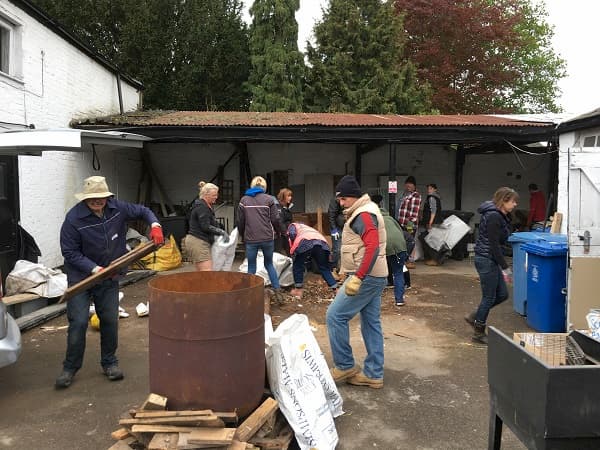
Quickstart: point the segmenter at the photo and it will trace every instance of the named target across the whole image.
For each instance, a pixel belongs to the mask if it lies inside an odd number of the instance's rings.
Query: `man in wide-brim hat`
[[[127,252],[126,243],[127,221],[142,219],[150,225],[150,237],[156,245],[162,244],[164,240],[161,227],[155,214],[148,207],[117,200],[109,189],[104,176],[93,176],[84,180],[83,191],[74,195],[80,201],[67,212],[60,234],[60,243],[69,287],[92,275],[101,271],[113,261]],[[101,346],[101,364],[104,374],[112,381],[123,379],[123,373],[119,367],[116,353],[118,342],[118,290],[119,286],[117,276],[101,281],[69,299],[67,306],[67,314],[69,323],[66,354],[62,371],[55,383],[56,388],[65,388],[71,385],[74,375],[82,366],[86,340],[90,301],[94,302],[96,313],[100,320]]]

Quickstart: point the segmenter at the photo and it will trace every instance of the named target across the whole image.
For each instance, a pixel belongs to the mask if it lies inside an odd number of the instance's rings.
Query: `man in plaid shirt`
[[[421,195],[416,189],[416,182],[414,176],[408,176],[405,182],[405,190],[401,199],[400,200],[400,204],[398,210],[398,221],[402,227],[406,229],[414,235],[416,231],[419,219],[419,212],[421,204]]]
[[[401,198],[399,203],[397,220],[402,227],[414,237],[417,232],[419,220],[419,213],[421,205],[421,195],[416,189],[416,181],[414,176],[408,176],[405,181],[405,190]],[[414,250],[409,256],[409,260],[406,264],[407,268],[414,268]],[[410,285],[409,276],[405,275],[407,279],[407,285]]]

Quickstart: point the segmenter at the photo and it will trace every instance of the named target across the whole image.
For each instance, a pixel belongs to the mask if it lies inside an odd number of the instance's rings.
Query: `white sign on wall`
[[[394,194],[398,192],[397,189],[397,181],[393,180],[395,181],[388,181],[388,193],[394,193]]]

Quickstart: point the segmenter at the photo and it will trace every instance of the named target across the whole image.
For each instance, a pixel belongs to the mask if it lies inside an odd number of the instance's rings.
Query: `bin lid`
[[[525,244],[520,248],[529,253],[542,256],[566,256],[568,249],[568,244],[565,242],[561,243],[553,242],[539,241],[534,242],[530,242]]]
[[[516,232],[509,235],[508,242],[512,243],[516,243],[538,241],[542,241],[562,243],[567,243],[567,234],[559,234],[543,232]]]

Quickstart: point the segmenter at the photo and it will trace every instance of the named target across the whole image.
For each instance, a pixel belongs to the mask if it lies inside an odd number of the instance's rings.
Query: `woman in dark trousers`
[[[513,189],[506,187],[501,187],[495,193],[492,200],[483,202],[477,210],[481,215],[478,235],[475,246],[475,266],[479,275],[482,293],[482,298],[478,309],[464,318],[474,329],[472,341],[483,344],[487,344],[487,338],[485,332],[487,319],[491,309],[508,298],[508,292],[506,283],[511,281],[512,273],[502,253],[502,246],[506,243],[511,231],[509,215],[517,205],[519,196]]]
[[[291,211],[293,205],[292,201],[293,197],[293,192],[288,188],[282,188],[277,195],[279,215],[283,230],[286,230],[293,221],[293,215]],[[290,256],[290,248],[288,238],[284,233],[275,241],[275,251]]]

